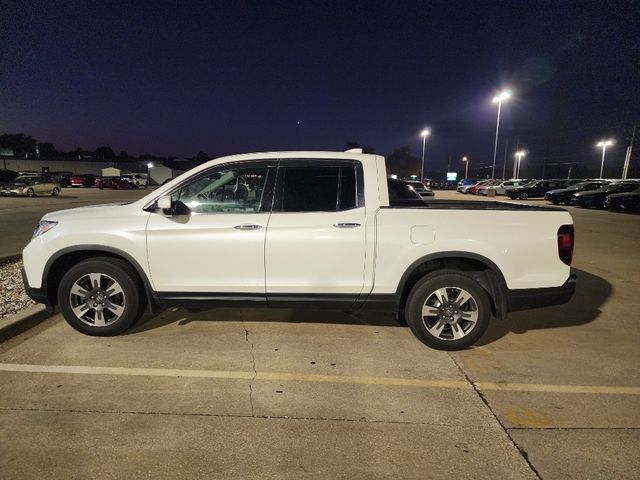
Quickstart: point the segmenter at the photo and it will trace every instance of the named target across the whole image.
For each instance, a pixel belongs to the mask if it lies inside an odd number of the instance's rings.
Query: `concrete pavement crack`
[[[280,415],[250,415],[232,414],[198,413],[157,412],[147,411],[123,410],[107,410],[73,409],[33,408],[25,407],[0,407],[0,412],[23,412],[46,413],[73,413],[107,415],[134,415],[157,416],[198,417],[229,418],[255,419],[270,420],[279,420],[333,422],[361,423],[366,424],[412,425],[445,428],[457,427],[459,425],[427,422],[405,421],[374,420],[363,418],[321,417],[290,416]],[[478,426],[473,429],[481,430],[487,428]]]
[[[249,338],[249,332],[245,325],[243,321],[243,326],[245,333],[245,338],[247,342],[250,346],[250,353],[252,361],[253,376],[250,381],[249,386],[249,397],[251,409],[251,416],[253,417],[255,416],[253,399],[253,384],[257,376],[256,364],[255,360],[254,349],[254,345]]]
[[[477,385],[468,375],[451,354],[448,351],[447,354],[461,374],[471,386],[477,395],[484,404],[497,423],[503,431],[509,440],[524,460],[530,469],[538,479],[542,479],[540,474],[531,462],[526,451],[518,445],[509,432],[509,431],[501,421],[491,407],[488,401],[485,397],[482,391],[480,391]]]

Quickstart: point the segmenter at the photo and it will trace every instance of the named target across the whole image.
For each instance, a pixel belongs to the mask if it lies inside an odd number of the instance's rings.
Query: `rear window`
[[[397,200],[413,200],[417,199],[422,200],[421,196],[417,193],[409,183],[394,179],[388,179],[388,187],[390,204]]]

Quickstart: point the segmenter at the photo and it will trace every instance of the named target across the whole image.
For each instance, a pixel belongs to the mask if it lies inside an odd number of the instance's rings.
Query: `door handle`
[[[262,225],[254,224],[241,224],[236,226],[233,228],[240,230],[258,230],[262,228]]]
[[[359,223],[341,222],[333,225],[334,227],[339,228],[356,228],[361,226],[361,224]]]

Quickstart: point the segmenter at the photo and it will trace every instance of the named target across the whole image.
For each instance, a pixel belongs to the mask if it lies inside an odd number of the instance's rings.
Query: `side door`
[[[161,298],[176,300],[181,297],[195,299],[242,299],[265,300],[264,250],[265,234],[270,213],[277,161],[246,161],[218,165],[182,182],[170,193],[174,210],[183,210],[183,214],[168,214],[158,209],[150,215],[146,231],[149,268],[153,285]]]
[[[274,204],[267,231],[265,254],[267,297],[270,306],[317,303],[317,306],[347,307],[353,303],[361,292],[364,284],[366,219],[365,213],[363,171],[361,163],[357,161],[297,159],[280,161],[276,183]]]

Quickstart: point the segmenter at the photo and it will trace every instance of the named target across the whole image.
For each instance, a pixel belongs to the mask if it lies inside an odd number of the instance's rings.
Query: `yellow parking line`
[[[490,390],[495,391],[539,392],[552,393],[600,394],[615,394],[640,395],[640,387],[618,386],[594,386],[572,385],[544,384],[499,383],[485,382],[478,382],[476,385],[478,389],[486,391]]]
[[[472,385],[466,381],[387,377],[346,376],[277,372],[260,372],[208,370],[144,368],[53,365],[12,364],[2,363],[0,367],[0,371],[11,372],[101,375],[205,378],[243,380],[263,380],[374,385],[456,389],[471,389]],[[475,384],[478,389],[486,391],[536,392],[555,393],[640,395],[640,387],[616,386],[595,386],[509,383],[480,382]]]

